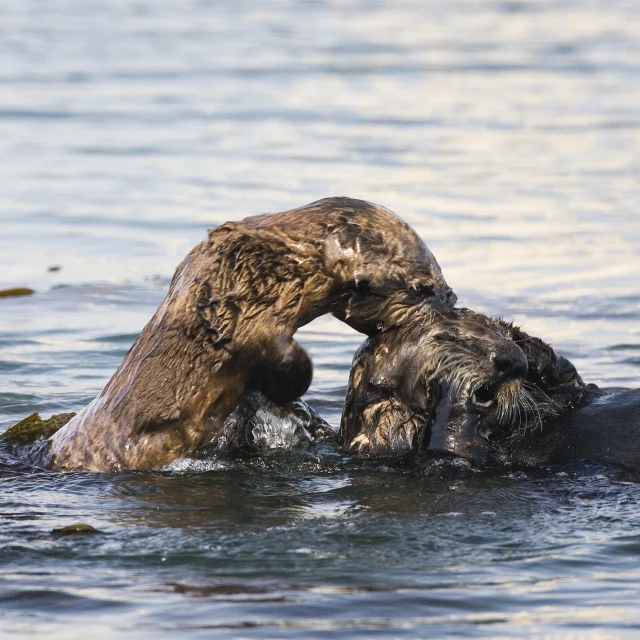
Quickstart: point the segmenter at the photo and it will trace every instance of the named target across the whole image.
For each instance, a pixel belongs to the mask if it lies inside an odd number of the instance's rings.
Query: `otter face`
[[[482,315],[463,309],[458,327],[448,330],[445,335],[451,340],[451,333],[457,342],[449,349],[458,355],[445,357],[434,377],[440,388],[440,398],[433,411],[428,442],[424,443],[424,448],[433,452],[461,457],[477,464],[484,462],[491,448],[490,436],[502,427],[520,419],[531,403],[525,383],[529,370],[529,364],[523,351],[510,337],[500,324]]]
[[[528,371],[527,360],[522,350],[490,319],[466,310],[455,309],[444,313],[434,313],[427,319],[384,332],[368,340],[355,356],[341,427],[341,442],[350,452],[379,457],[397,457],[422,448],[476,460],[482,458],[491,426],[502,424],[512,418],[522,402],[523,383]]]
[[[457,298],[446,282],[436,259],[418,235],[402,220],[386,209],[364,202],[362,206],[341,210],[342,215],[337,223],[330,225],[325,243],[325,268],[336,284],[336,298],[331,311],[334,315],[360,332],[372,335],[384,329],[406,323],[421,315],[426,316],[432,308],[444,311],[451,309]]]
[[[430,323],[412,325],[384,333],[368,340],[355,357],[341,428],[341,442],[349,451],[370,456],[393,457],[420,450],[461,457],[477,464],[484,462],[488,455],[508,446],[509,439],[546,419],[579,405],[584,397],[586,388],[570,361],[556,355],[550,346],[509,324],[463,309],[434,317]]]
[[[348,286],[339,298],[333,310],[333,315],[361,333],[372,336],[384,330],[396,327],[413,322],[418,318],[425,320],[432,317],[432,312],[445,313],[451,309],[457,300],[455,293],[450,289],[442,277],[435,270],[414,265],[404,271],[414,274],[408,277],[394,276],[385,277],[377,284],[370,279],[359,274],[354,279],[353,286]]]

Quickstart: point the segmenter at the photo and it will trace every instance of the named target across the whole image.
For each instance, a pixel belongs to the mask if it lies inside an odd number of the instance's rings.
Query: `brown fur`
[[[519,442],[528,442],[529,434],[546,422],[585,404],[590,387],[584,384],[572,364],[540,339],[530,336],[514,325],[463,309],[434,315],[430,323],[418,321],[380,333],[365,342],[354,358],[341,424],[340,442],[348,452],[367,457],[394,458],[426,450],[462,457],[481,464],[489,455],[507,460],[512,459]],[[477,399],[494,401],[489,407],[478,406]]]
[[[361,332],[371,334],[383,328],[403,323],[408,317],[426,315],[430,307],[449,308],[456,298],[446,284],[433,255],[407,224],[385,208],[349,198],[329,198],[291,211],[261,215],[223,225],[210,231],[208,240],[195,247],[176,270],[168,294],[100,395],[50,440],[51,465],[57,469],[99,471],[126,469],[155,469],[216,443],[225,421],[247,391],[258,389],[277,402],[291,400],[305,391],[311,379],[311,365],[305,351],[291,339],[298,327],[329,311]]]
[[[348,452],[367,457],[398,457],[429,447],[432,423],[436,420],[439,407],[446,405],[448,409],[457,395],[471,396],[475,391],[485,387],[492,388],[497,396],[496,411],[509,400],[509,393],[517,392],[527,369],[525,356],[502,326],[482,315],[464,309],[434,314],[430,322],[419,321],[383,332],[367,340],[354,357],[340,431],[341,444]],[[458,411],[446,417],[453,424],[462,417]]]

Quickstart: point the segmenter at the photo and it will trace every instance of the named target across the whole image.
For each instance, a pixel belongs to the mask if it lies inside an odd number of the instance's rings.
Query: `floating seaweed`
[[[79,523],[74,524],[52,530],[51,534],[58,537],[63,537],[75,535],[83,535],[100,534],[102,532],[87,524]]]
[[[0,297],[8,297],[25,296],[34,294],[35,292],[34,290],[29,288],[23,287],[18,287],[20,288],[15,288],[0,290]]]
[[[48,419],[43,420],[37,412],[28,416],[10,428],[0,436],[0,440],[8,440],[13,441],[21,445],[31,444],[40,439],[47,439],[71,420],[76,414],[72,412],[54,415]]]

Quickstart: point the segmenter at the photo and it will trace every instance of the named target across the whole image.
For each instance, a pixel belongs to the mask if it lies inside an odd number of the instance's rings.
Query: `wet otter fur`
[[[463,398],[456,398],[455,403],[472,429],[467,429],[468,434],[486,434],[485,438],[474,437],[463,448],[458,444],[464,441],[464,433],[456,428],[456,438],[451,439],[452,446],[443,450],[447,454],[463,457],[483,467],[504,467],[528,469],[549,465],[581,462],[602,463],[624,467],[635,472],[640,471],[640,389],[599,389],[596,385],[584,383],[573,364],[540,339],[528,335],[519,328],[499,320],[507,335],[524,351],[528,362],[528,373],[524,379],[520,398],[514,397],[511,413],[516,417],[501,423],[493,413],[477,413],[469,403],[463,405]],[[433,452],[438,450],[433,444],[437,439],[437,433],[432,433],[430,447]]]
[[[509,419],[514,398],[521,393],[522,382],[527,372],[527,360],[522,350],[490,319],[465,309],[434,314],[429,322],[416,321],[405,326],[392,328],[368,339],[354,356],[340,431],[340,441],[345,450],[358,456],[391,458],[404,456],[411,452],[431,447],[447,448],[453,446],[452,438],[461,452],[466,442],[472,446],[476,439],[484,439],[487,435],[476,431],[475,426],[464,419],[466,404],[473,404],[476,411],[489,411],[480,395],[495,397],[497,401],[492,409],[498,422]],[[464,397],[458,408],[455,401]]]
[[[292,338],[299,327],[328,312],[369,336],[386,327],[402,324],[409,317],[427,317],[431,307],[445,309],[455,304],[455,296],[447,285],[432,253],[408,225],[387,209],[351,198],[328,198],[294,210],[262,215],[224,224],[210,231],[208,239],[194,248],[177,269],[167,295],[101,394],[49,440],[50,467],[60,470],[113,471],[124,469],[157,469],[180,457],[192,456],[216,446],[225,422],[247,392],[260,391],[272,401],[282,403],[299,397],[308,387],[313,372],[308,355]]]
[[[378,458],[399,458],[420,452],[458,456],[480,465],[490,459],[509,461],[509,438],[519,437],[523,442],[535,428],[586,403],[589,388],[583,382],[570,362],[556,355],[550,346],[511,324],[463,309],[440,314],[428,323],[417,322],[388,330],[368,339],[355,355],[341,424],[340,439],[343,447],[354,455]]]
[[[640,471],[640,389],[598,389],[590,385],[583,402],[576,408],[566,410],[541,422],[538,428],[524,430],[516,428],[499,430],[491,439],[490,463],[518,468],[535,468],[551,464],[582,461],[611,464],[627,468],[636,472]]]

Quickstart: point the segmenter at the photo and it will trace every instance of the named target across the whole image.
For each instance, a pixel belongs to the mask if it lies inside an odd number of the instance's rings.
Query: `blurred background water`
[[[0,0],[0,287],[29,286],[38,292],[30,298],[0,299],[0,431],[30,413],[78,410],[100,391],[164,295],[174,268],[210,227],[231,219],[294,207],[331,194],[359,197],[387,206],[412,223],[434,252],[462,305],[518,322],[572,359],[585,379],[606,386],[640,386],[640,10],[634,0],[449,0],[167,2],[163,1]],[[213,637],[380,637],[577,635],[599,637],[638,634],[640,581],[639,490],[636,478],[620,471],[587,466],[529,474],[430,479],[356,469],[330,457],[272,458],[199,474],[56,475],[27,469],[0,455],[0,634],[56,637]],[[307,398],[334,426],[338,424],[352,354],[363,338],[332,318],[321,318],[298,333],[315,360],[315,379]],[[57,538],[49,530],[79,521],[105,532],[95,537]]]

